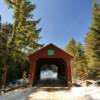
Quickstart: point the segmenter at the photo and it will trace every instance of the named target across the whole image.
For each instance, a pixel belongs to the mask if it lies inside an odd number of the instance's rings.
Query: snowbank
[[[67,90],[63,89],[65,90],[51,91],[53,92],[49,91],[46,91],[42,89],[37,91],[34,91],[34,88],[21,89],[15,90],[11,92],[10,92],[0,95],[0,100],[100,100],[100,88],[98,87],[74,87],[70,90]]]
[[[0,100],[26,100],[26,97],[31,93],[32,89],[28,88],[26,89],[17,89],[13,91],[6,93],[2,93],[0,96]]]

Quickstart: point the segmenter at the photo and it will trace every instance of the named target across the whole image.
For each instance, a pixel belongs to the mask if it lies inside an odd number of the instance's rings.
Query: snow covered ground
[[[26,88],[28,89],[17,89],[13,91],[6,93],[2,93],[0,96],[0,100],[27,100],[26,97],[30,94],[33,89],[32,89]]]
[[[36,89],[34,88],[20,89],[12,91],[13,92],[10,92],[0,95],[0,100],[100,100],[100,87],[74,87],[70,90],[64,90],[66,89],[62,90],[63,89],[56,91],[47,91],[40,89],[42,90],[34,91]]]

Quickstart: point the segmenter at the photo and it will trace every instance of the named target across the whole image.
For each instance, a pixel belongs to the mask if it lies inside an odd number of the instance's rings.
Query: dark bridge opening
[[[45,58],[41,59],[43,58],[39,59],[36,63],[36,69],[35,80],[35,84],[32,85],[47,86],[68,86],[67,80],[66,77],[66,73],[65,70],[66,72],[65,68],[66,66],[65,65],[65,61],[64,63],[63,59],[55,58],[46,58],[48,59]]]

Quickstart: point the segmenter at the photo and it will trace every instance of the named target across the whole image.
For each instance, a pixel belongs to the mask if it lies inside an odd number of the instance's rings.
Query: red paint
[[[66,65],[65,71],[66,77],[66,78],[68,81],[68,83],[72,83],[71,68],[71,60],[73,57],[72,56],[61,49],[52,44],[50,44],[46,46],[37,51],[30,55],[29,54],[30,68],[30,85],[32,86],[33,83],[35,79],[35,75],[36,63],[40,58],[59,58],[64,60]],[[48,50],[54,50],[55,52],[55,54],[53,55],[48,55]]]

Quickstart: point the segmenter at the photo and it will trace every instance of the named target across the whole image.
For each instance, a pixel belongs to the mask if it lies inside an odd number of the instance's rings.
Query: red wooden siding
[[[69,84],[72,83],[71,68],[71,60],[73,57],[67,53],[65,52],[61,49],[52,44],[50,44],[46,46],[41,49],[30,55],[29,54],[30,68],[30,85],[32,86],[33,83],[35,79],[35,73],[36,65],[37,61],[41,58],[57,58],[55,59],[59,58],[63,59],[66,65],[65,72],[66,76],[66,80],[67,79]],[[55,52],[55,54],[53,55],[48,55],[48,50],[54,50]]]

